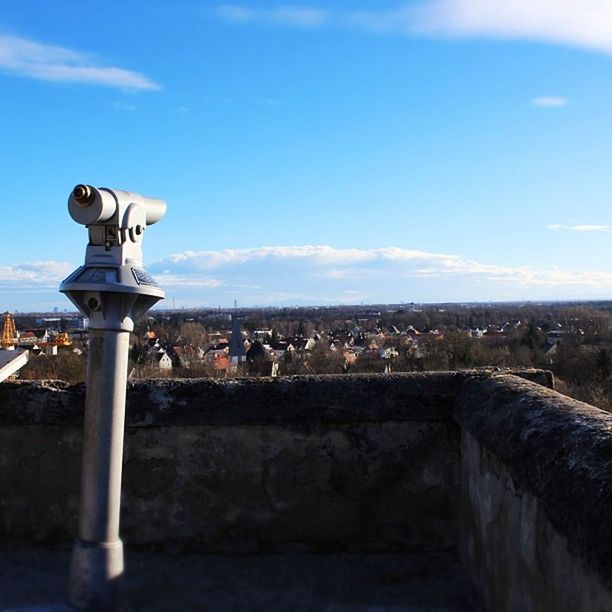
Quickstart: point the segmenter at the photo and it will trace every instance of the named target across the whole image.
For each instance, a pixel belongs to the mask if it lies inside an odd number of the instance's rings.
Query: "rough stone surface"
[[[481,592],[487,609],[502,612],[552,610],[559,612],[602,612],[612,609],[612,593],[583,561],[568,549],[568,542],[552,526],[538,498],[517,487],[507,468],[464,430],[462,434],[462,510],[461,555],[466,569]]]
[[[425,374],[301,376],[275,379],[267,378],[246,378],[223,381],[208,379],[178,379],[132,382],[127,385],[127,426],[187,426],[285,423],[290,424],[313,423],[380,422],[395,420],[449,420],[454,400],[465,374],[438,372]],[[82,425],[85,390],[84,385],[68,386],[64,383],[52,381],[40,383],[16,382],[0,384],[0,425],[23,424]]]
[[[0,427],[0,542],[4,545],[23,545],[27,543],[55,543],[68,542],[76,535],[76,518],[78,511],[78,497],[82,432],[80,428],[72,427],[34,425],[20,426]]]
[[[130,428],[126,434],[121,534],[128,546],[153,546],[175,550],[204,550],[242,553],[263,550],[400,550],[449,548],[456,544],[459,491],[458,429],[450,422],[391,422],[382,424],[348,424],[329,429],[314,425],[285,428],[270,426]],[[28,543],[62,544],[70,541],[76,532],[81,435],[78,428],[39,426],[0,428],[0,491],[5,492],[0,498],[0,541],[13,545]]]
[[[128,546],[158,546],[166,549],[244,552],[266,550],[392,550],[443,549],[456,546],[459,493],[459,431],[449,414],[462,375],[295,378],[287,380],[193,381],[145,382],[130,387],[124,462],[124,483],[122,499],[122,536]],[[0,439],[0,490],[12,492],[0,500],[0,536],[5,542],[68,543],[75,533],[78,498],[82,388],[14,384],[18,404],[12,403],[10,388],[2,389]],[[48,405],[48,413],[38,407]]]
[[[341,424],[330,428],[318,425],[155,428],[129,431],[126,454],[123,532],[128,544],[156,544],[167,546],[173,538],[177,547],[232,552],[267,550],[399,550],[448,548],[456,545],[459,487],[458,431],[451,423],[404,422]]]
[[[208,379],[177,379],[143,380],[128,383],[126,419],[128,426],[176,426],[290,423],[376,422],[410,420],[447,420],[453,416],[454,401],[464,382],[475,377],[482,379],[501,376],[508,372],[497,368],[452,372],[308,376],[298,376],[274,379],[268,378],[243,378],[224,381]],[[17,381],[0,384],[0,427],[19,424],[82,425],[85,394],[85,385],[81,384],[71,386],[61,381]],[[552,389],[554,384],[552,373],[535,369],[511,370],[513,375]]]
[[[456,416],[460,425],[507,467],[517,488],[528,492],[538,499],[546,516],[557,532],[567,540],[570,551],[585,560],[608,585],[612,586],[612,433],[612,414],[511,376],[472,378],[466,381],[456,403]]]
[[[0,427],[21,424],[78,425],[82,427],[85,395],[85,386],[81,384],[71,386],[61,381],[19,381],[0,384]]]

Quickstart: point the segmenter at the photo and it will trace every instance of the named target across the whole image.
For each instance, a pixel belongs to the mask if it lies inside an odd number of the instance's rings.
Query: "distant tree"
[[[602,348],[598,351],[595,365],[594,378],[596,382],[603,384],[610,375],[612,368],[612,359],[608,349]]]
[[[317,343],[306,359],[308,364],[316,374],[320,374],[343,373],[345,364],[345,357],[338,351],[331,351],[326,342],[322,341]]]
[[[452,370],[458,368],[464,368],[472,366],[472,356],[474,340],[463,333],[459,331],[453,331],[446,334],[440,342],[440,348],[445,352],[447,367]]]
[[[533,351],[535,351],[539,349],[542,343],[542,334],[537,325],[535,320],[531,320],[528,325],[526,329],[525,333],[523,337],[523,344]]]
[[[84,381],[86,374],[86,362],[83,357],[69,351],[62,351],[52,358],[55,366],[56,378],[67,382],[73,384]]]
[[[248,372],[250,376],[266,376],[270,375],[272,364],[272,357],[268,351],[260,341],[254,341],[251,345],[246,354]]]
[[[202,348],[208,343],[208,335],[205,328],[201,324],[193,322],[185,322],[179,326],[179,336],[181,345],[190,345],[197,348]]]
[[[44,355],[34,356],[30,359],[28,363],[20,372],[20,378],[27,380],[42,380],[47,379],[58,380],[62,380],[71,384],[76,384],[85,380],[86,368],[86,362],[83,357],[69,351],[62,351],[54,356],[48,356]]]
[[[44,380],[53,378],[52,373],[51,365],[48,357],[44,355],[38,356],[31,356],[27,364],[20,370],[19,375],[20,378],[26,380]]]
[[[528,347],[521,343],[516,342],[508,345],[508,355],[504,365],[511,367],[529,367],[533,366],[533,352]]]
[[[573,385],[588,385],[593,382],[596,370],[596,363],[599,356],[591,351],[586,351],[584,347],[564,340],[558,352],[556,361],[553,365],[552,369],[555,374],[567,382]]]
[[[150,362],[150,358],[147,347],[139,342],[135,342],[130,349],[129,357],[132,364],[143,365]]]

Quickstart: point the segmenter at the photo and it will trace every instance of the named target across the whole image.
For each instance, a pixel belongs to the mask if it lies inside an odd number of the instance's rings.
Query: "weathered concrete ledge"
[[[456,402],[456,417],[460,425],[507,466],[517,487],[526,489],[540,500],[550,521],[559,532],[566,536],[573,552],[588,560],[612,587],[612,415],[603,411],[532,383],[508,375],[466,380]]]
[[[127,425],[135,427],[259,424],[284,423],[288,424],[366,422],[382,422],[394,420],[447,420],[451,417],[453,403],[465,375],[457,373],[433,373],[429,374],[393,375],[384,377],[379,375],[335,376],[300,376],[276,379],[246,378],[223,381],[208,379],[178,379],[129,382],[127,397]],[[85,385],[71,386],[47,381],[38,383],[6,383],[0,386],[0,425],[17,424],[82,425]]]
[[[244,378],[221,381],[210,379],[161,379],[136,381],[128,383],[126,425],[130,426],[181,426],[285,423],[289,424],[314,423],[378,422],[409,420],[447,420],[453,417],[454,402],[464,382],[474,377],[498,376],[501,371],[475,371],[349,375],[297,376],[277,379],[263,378]],[[82,425],[85,393],[84,384],[71,386],[61,381],[19,381],[0,384],[0,426],[13,424]],[[539,370],[515,370],[513,374],[552,388],[553,382],[551,372]]]

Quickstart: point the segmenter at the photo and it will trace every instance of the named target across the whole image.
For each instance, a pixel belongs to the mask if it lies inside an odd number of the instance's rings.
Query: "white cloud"
[[[140,73],[113,66],[105,66],[88,54],[58,46],[44,44],[21,37],[5,35],[0,35],[0,70],[23,77],[46,81],[100,85],[132,90],[153,90],[161,88],[159,84]]]
[[[586,224],[562,225],[564,224],[554,224],[546,226],[548,229],[556,231],[563,230],[579,232],[608,232],[612,231],[612,227],[608,225]]]
[[[303,246],[272,246],[244,249],[227,249],[219,251],[189,251],[173,254],[169,257],[169,261],[175,264],[187,262],[190,267],[201,269],[212,269],[230,265],[243,264],[254,260],[294,259],[309,260],[316,265],[321,266],[385,260],[405,261],[410,260],[423,260],[455,257],[446,255],[433,254],[420,251],[390,247],[366,250],[360,249],[339,249],[324,245],[307,245]]]
[[[565,45],[612,53],[612,3],[601,0],[431,0],[416,10],[411,17],[411,30],[444,35],[457,36],[525,40]]]
[[[567,106],[569,102],[567,98],[560,96],[540,96],[532,99],[531,101],[532,105],[539,107],[563,107]]]
[[[396,283],[411,279],[461,279],[492,284],[509,284],[527,287],[571,287],[575,286],[609,288],[612,284],[612,272],[554,268],[540,269],[525,265],[516,267],[493,265],[464,258],[458,255],[428,252],[396,247],[387,247],[372,249],[340,249],[325,245],[261,247],[246,249],[227,249],[219,251],[187,251],[171,255],[166,259],[151,264],[151,269],[162,286],[172,289],[233,292],[258,291],[281,293],[299,293],[294,287],[308,284],[320,294],[321,285],[339,287],[346,291],[363,291],[365,281],[374,285]],[[0,285],[13,287],[17,290],[40,287],[57,287],[76,267],[72,262],[39,261],[0,266]],[[578,232],[595,231],[610,231],[609,226],[591,225],[551,225],[550,229],[567,229]],[[214,277],[207,274],[211,269],[216,271]]]
[[[207,289],[220,287],[224,283],[220,279],[194,276],[187,276],[175,274],[168,270],[166,270],[160,275],[158,275],[156,280],[165,287],[187,287],[199,289]]]
[[[256,275],[264,273],[271,276],[273,283],[294,282],[293,275],[303,279],[307,276],[330,282],[361,282],[367,278],[386,279],[387,283],[403,278],[461,278],[490,283],[509,283],[525,286],[560,286],[609,287],[612,283],[612,272],[603,272],[579,270],[539,269],[528,266],[509,267],[489,264],[471,260],[452,254],[434,253],[396,247],[388,247],[373,249],[339,249],[324,245],[309,245],[305,246],[292,246],[262,247],[246,249],[227,249],[219,251],[186,251],[172,255],[167,259],[153,265],[161,269],[174,268],[173,274],[187,278],[191,275],[199,275],[202,270],[217,270],[217,276],[234,275],[238,269],[253,270]],[[602,228],[607,226],[573,226],[574,231],[590,231],[583,228]]]
[[[66,262],[43,261],[25,263],[0,266],[0,284],[13,286],[16,291],[34,286],[45,287],[55,286],[71,273],[76,268],[73,264]]]
[[[612,54],[612,3],[605,0],[425,0],[419,3],[402,2],[392,9],[367,11],[329,11],[314,7],[280,7],[269,9],[252,9],[245,5],[222,5],[216,11],[223,20],[235,23],[262,23],[313,28],[328,25],[351,27],[382,34],[386,33],[465,38],[471,37],[512,40],[523,40],[583,48]]]
[[[231,304],[235,298],[243,305],[323,304],[336,303],[422,301],[471,301],[509,299],[580,299],[609,297],[612,284],[612,271],[496,265],[473,260],[454,254],[438,253],[395,247],[367,249],[342,249],[324,245],[274,246],[214,251],[184,251],[152,263],[148,268],[166,291],[169,300],[176,299],[177,304],[194,306]],[[4,302],[11,301],[20,309],[31,309],[36,296],[45,296],[49,305],[57,303],[59,283],[77,267],[74,263],[46,261],[0,266],[0,294]]]
[[[300,7],[280,6],[270,9],[253,9],[240,5],[221,5],[217,10],[219,16],[224,20],[235,23],[248,23],[250,22],[307,28],[315,28],[326,24],[329,20],[331,16],[330,12],[322,9],[310,7]]]

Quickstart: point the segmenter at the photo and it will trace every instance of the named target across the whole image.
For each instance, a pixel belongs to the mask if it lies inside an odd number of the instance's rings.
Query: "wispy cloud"
[[[608,298],[612,284],[612,271],[497,265],[470,259],[459,255],[393,247],[369,249],[342,249],[325,245],[275,246],[213,251],[185,251],[151,263],[148,268],[169,296],[182,306],[230,305],[235,298],[242,304],[260,305],[315,304],[368,302],[496,300],[501,299],[531,299]],[[75,263],[43,261],[0,266],[0,297],[19,308],[32,307],[34,296],[46,299],[49,306],[59,303],[58,284],[77,267]]]
[[[279,107],[283,106],[283,104],[280,100],[273,98],[265,97],[267,98],[260,98],[256,100],[256,103],[261,105],[264,106],[275,107]]]
[[[534,106],[546,108],[556,108],[563,107],[567,106],[569,102],[566,97],[558,96],[541,96],[532,98],[531,102]]]
[[[339,249],[325,245],[306,245],[304,246],[270,246],[245,249],[226,249],[218,251],[186,251],[174,254],[169,257],[168,261],[174,264],[188,264],[191,268],[204,269],[214,269],[230,265],[242,264],[258,260],[308,260],[319,266],[370,262],[378,260],[400,261],[417,260],[422,261],[431,259],[454,258],[455,256],[443,255],[414,250],[391,247],[375,249]]]
[[[399,282],[403,279],[428,279],[435,278],[468,280],[491,285],[502,284],[526,287],[573,287],[608,288],[612,283],[612,272],[580,270],[540,269],[529,266],[510,267],[483,263],[452,254],[437,253],[394,247],[371,249],[340,249],[325,245],[307,245],[303,246],[273,246],[244,249],[228,249],[217,251],[189,251],[173,254],[168,258],[152,265],[153,268],[169,270],[178,277],[191,278],[205,278],[213,269],[216,278],[223,279],[223,284],[229,287],[244,276],[264,287],[283,285],[308,284],[313,278],[319,283],[342,283],[342,289],[363,290],[363,279],[376,279],[373,285]],[[590,228],[607,226],[577,226]]]
[[[410,30],[424,33],[466,37],[476,37],[543,42],[583,48],[612,53],[612,3],[599,0],[431,0],[416,9],[410,18]]]
[[[220,17],[229,22],[238,23],[256,23],[309,28],[319,27],[327,23],[331,17],[331,12],[320,8],[280,6],[269,9],[254,9],[241,5],[221,5],[217,10]]]
[[[67,262],[45,261],[32,262],[0,266],[0,286],[10,286],[14,291],[18,291],[34,287],[57,287],[57,284],[71,273],[75,269],[75,265]]]
[[[216,278],[182,275],[173,273],[169,270],[165,270],[162,274],[158,275],[158,281],[166,287],[186,287],[196,289],[207,289],[219,287],[223,285],[223,281]]]
[[[572,225],[556,224],[552,224],[547,226],[548,229],[556,231],[562,230],[578,232],[608,232],[612,231],[612,226],[607,225],[595,224],[576,224]]]
[[[294,7],[280,6],[269,9],[253,9],[246,5],[223,5],[217,8],[218,15],[224,20],[235,23],[254,23],[313,28],[329,25],[348,27],[381,34],[389,33],[460,38],[480,38],[533,41],[582,48],[612,54],[612,3],[600,0],[426,0],[419,3],[402,2],[392,9],[364,11],[358,10],[333,11],[316,7]]]
[[[0,70],[18,76],[45,81],[99,85],[132,90],[152,90],[161,89],[160,85],[141,73],[107,65],[88,54],[59,46],[45,44],[21,37],[0,34]]]
[[[114,110],[121,111],[133,112],[137,110],[136,106],[119,101],[115,101],[112,103],[112,107]]]

